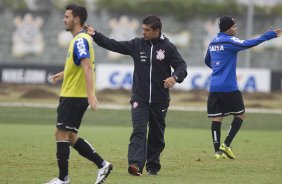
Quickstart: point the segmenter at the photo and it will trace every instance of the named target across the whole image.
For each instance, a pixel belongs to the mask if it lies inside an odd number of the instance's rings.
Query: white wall
[[[122,88],[127,89],[131,89],[133,72],[133,66],[124,64],[101,64],[101,63],[96,66],[97,84],[97,89],[100,90],[107,88],[116,89]],[[255,92],[270,92],[270,89],[271,71],[267,69],[242,69],[240,67],[237,71],[237,77],[239,89],[242,91]],[[186,79],[180,84],[174,86],[175,89],[189,90],[198,89],[209,89],[209,79],[211,70],[205,67],[188,67],[188,75]]]

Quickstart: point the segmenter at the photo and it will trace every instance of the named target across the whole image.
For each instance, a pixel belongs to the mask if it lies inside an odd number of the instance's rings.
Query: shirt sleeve
[[[208,49],[205,57],[205,64],[210,68],[212,68],[211,63],[211,58],[209,50]]]
[[[134,40],[126,41],[118,41],[114,39],[111,39],[107,37],[101,33],[99,32],[95,32],[95,33],[92,37],[95,43],[102,47],[111,51],[126,55],[132,55],[132,52],[136,50],[135,49],[134,44],[133,45]]]
[[[74,62],[76,65],[80,65],[80,60],[84,58],[90,58],[89,45],[87,39],[83,38],[77,38],[74,44],[74,50],[73,54],[74,58]]]
[[[256,38],[247,40],[240,40],[239,38],[233,37],[230,38],[231,43],[233,44],[237,51],[245,50],[246,49],[259,45],[261,43],[277,37],[276,33],[273,31],[269,31]]]
[[[176,82],[180,83],[183,82],[187,75],[187,65],[185,61],[180,54],[174,45],[170,48],[172,49],[171,59],[171,65],[174,70],[174,73],[173,71],[172,76],[174,76],[176,80]]]

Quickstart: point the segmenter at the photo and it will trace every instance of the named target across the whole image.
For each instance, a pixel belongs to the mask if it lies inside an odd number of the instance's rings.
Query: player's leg
[[[71,144],[74,149],[82,156],[87,159],[93,162],[99,169],[103,167],[105,165],[104,161],[101,157],[87,140],[82,139],[84,138],[79,137],[75,134],[74,133],[70,136],[73,137],[69,140],[71,140]]]
[[[234,118],[232,122],[226,138],[224,142],[220,147],[220,151],[221,149],[229,158],[234,159],[235,159],[235,156],[230,145],[232,141],[238,132],[242,124],[243,120],[243,118],[238,116],[234,116]]]
[[[56,154],[59,171],[59,176],[48,182],[48,184],[52,184],[61,183],[67,184],[69,183],[68,170],[68,164],[70,152],[69,143],[69,135],[71,130],[66,128],[70,126],[68,125],[70,118],[69,114],[70,112],[70,108],[68,107],[72,107],[72,103],[70,98],[65,98],[61,97],[59,100],[59,104],[57,110],[57,129],[55,135],[57,147],[57,152]]]
[[[221,127],[222,119],[224,118],[220,117],[213,117],[212,120],[211,128],[212,134],[212,136],[214,147],[215,152],[218,152],[219,150],[220,143],[221,137]]]
[[[102,183],[105,179],[110,173],[113,168],[112,164],[111,164],[103,159],[102,158],[96,151],[89,142],[80,137],[77,136],[77,133],[80,127],[83,116],[88,106],[88,102],[87,98],[76,98],[73,102],[76,108],[72,113],[72,122],[71,126],[73,131],[70,134],[69,138],[70,142],[70,145],[82,156],[94,163],[99,169],[97,178],[96,183]]]
[[[142,175],[142,171],[145,163],[146,157],[146,146],[147,126],[149,119],[150,107],[145,103],[137,101],[131,101],[131,110],[132,122],[133,130],[130,138],[130,142],[128,148],[128,165],[129,163],[128,170],[129,174],[136,176],[140,176]]]
[[[212,139],[215,153],[215,158],[218,159],[226,158],[226,155],[222,153],[223,152],[219,149],[221,142],[221,125],[223,118],[223,112],[222,106],[220,102],[219,95],[221,94],[212,92],[210,93],[209,93],[207,105],[208,117],[212,119],[211,128]]]
[[[149,175],[157,175],[161,167],[160,160],[160,155],[163,150],[165,146],[164,134],[166,125],[165,123],[165,119],[167,112],[169,104],[169,102],[165,103],[163,103],[151,104],[151,109],[149,123],[148,141],[147,150],[147,160],[146,169]]]
[[[232,144],[231,143],[237,134],[240,129],[243,122],[245,109],[243,99],[240,91],[238,91],[234,92],[226,93],[224,97],[224,107],[226,110],[224,115],[228,115],[231,114],[235,117],[234,118],[229,129],[227,136],[224,142],[225,143],[221,145],[220,149],[224,151],[227,155],[229,158],[233,159],[236,157],[235,156],[230,146]]]
[[[58,178],[62,181],[67,181],[69,180],[68,171],[68,165],[70,152],[69,143],[69,137],[70,131],[65,130],[61,129],[57,129],[56,133],[55,133],[57,148],[57,152],[56,154],[57,158],[57,162],[59,169],[59,174]]]
[[[75,108],[72,112],[71,114],[72,120],[72,124],[68,126],[72,128],[72,132],[70,135],[70,145],[82,156],[95,163],[98,167],[98,168],[102,168],[103,159],[99,156],[91,145],[85,140],[77,136],[77,133],[79,129],[81,124],[82,118],[86,110],[87,110],[88,104],[87,98],[76,98],[78,99],[73,99],[72,104]]]
[[[55,135],[57,147],[56,157],[59,170],[59,175],[58,177],[53,179],[46,184],[69,184],[70,180],[69,181],[68,166],[70,152],[69,143],[69,135],[70,131],[65,130],[61,129],[57,129]]]
[[[70,139],[73,147],[79,154],[92,162],[99,168],[97,177],[96,182],[97,184],[99,183],[103,183],[106,178],[111,172],[113,168],[113,165],[102,158],[96,151],[89,142],[79,137],[75,134],[74,133],[70,136],[73,137]]]
[[[224,142],[225,145],[229,147],[234,138],[240,129],[243,122],[244,116],[244,114],[240,114],[242,115],[234,115],[234,118],[229,129],[227,136]]]

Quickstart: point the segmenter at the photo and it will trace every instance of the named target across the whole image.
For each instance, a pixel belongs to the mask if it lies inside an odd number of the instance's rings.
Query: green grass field
[[[237,160],[214,160],[210,129],[210,123],[204,112],[191,112],[169,111],[167,116],[166,147],[161,157],[162,169],[158,176],[148,176],[145,172],[142,177],[132,177],[127,172],[127,148],[131,131],[130,111],[125,110],[100,110],[95,113],[88,111],[85,116],[79,135],[88,140],[103,157],[114,164],[114,170],[105,183],[112,184],[185,184],[189,183],[198,184],[246,184],[275,184],[282,183],[282,146],[281,142],[282,128],[282,115],[276,114],[248,114],[241,130],[232,144]],[[55,156],[56,148],[54,137],[56,114],[56,109],[21,107],[0,107],[0,184],[36,184],[46,182],[57,175],[58,170]],[[71,150],[70,167],[70,176],[73,184],[89,184],[95,182],[97,169],[94,165],[78,155],[75,150]],[[230,116],[223,124],[222,135],[224,138],[231,120]]]

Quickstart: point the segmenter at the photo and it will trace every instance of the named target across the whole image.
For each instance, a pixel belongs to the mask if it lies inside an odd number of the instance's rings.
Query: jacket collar
[[[162,34],[161,33],[160,37],[149,40],[145,40],[146,43],[149,44],[153,43],[153,45],[157,44],[159,42],[164,42],[167,38]]]
[[[218,36],[232,36],[224,32],[220,32],[219,31]]]

